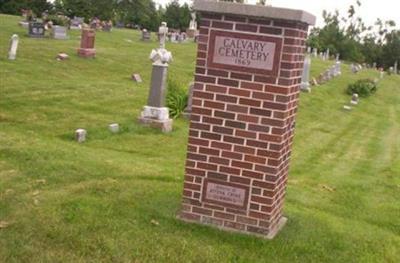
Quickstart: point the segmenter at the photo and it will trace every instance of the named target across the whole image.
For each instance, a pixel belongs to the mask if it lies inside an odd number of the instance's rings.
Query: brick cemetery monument
[[[169,117],[169,109],[165,105],[167,86],[167,80],[168,64],[172,59],[172,54],[165,49],[166,34],[169,32],[165,22],[163,22],[159,29],[160,43],[160,48],[151,51],[150,57],[153,62],[153,66],[151,80],[151,85],[147,105],[143,109],[139,118],[140,123],[159,129],[163,132],[168,132],[172,131],[172,125],[173,121]]]
[[[80,57],[89,58],[94,58],[96,54],[96,51],[94,47],[95,41],[95,30],[91,29],[83,29],[82,31],[80,48],[78,50],[78,54]]]
[[[282,214],[298,101],[306,47],[305,42],[308,26],[315,24],[315,17],[305,11],[223,2],[196,0],[193,7],[202,17],[200,29],[190,125],[182,208],[178,218],[187,221],[213,225],[223,229],[258,235],[267,238],[273,238],[286,222]]]
[[[9,48],[8,57],[9,60],[14,60],[16,59],[18,47],[19,39],[18,35],[14,34],[11,38],[10,40],[10,44]]]

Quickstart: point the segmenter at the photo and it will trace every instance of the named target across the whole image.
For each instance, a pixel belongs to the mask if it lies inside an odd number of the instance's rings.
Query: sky
[[[317,26],[323,26],[322,12],[324,9],[332,12],[337,8],[342,16],[347,15],[348,8],[351,4],[355,5],[356,0],[267,0],[267,4],[270,4],[275,7],[280,7],[305,10],[317,17]],[[400,28],[400,4],[395,0],[360,0],[362,4],[357,14],[362,17],[367,26],[373,25],[377,18],[381,18],[383,20],[394,20],[396,23],[396,28]],[[153,0],[158,4],[164,5],[172,0]],[[178,0],[182,3],[186,2],[190,4],[193,0]],[[249,3],[255,3],[257,0],[248,0]]]

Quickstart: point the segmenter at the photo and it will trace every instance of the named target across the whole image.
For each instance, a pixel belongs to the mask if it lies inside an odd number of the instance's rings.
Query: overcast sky
[[[356,0],[267,0],[267,3],[277,7],[282,7],[296,9],[301,9],[309,12],[317,16],[317,25],[321,26],[323,22],[322,17],[322,10],[333,11],[337,8],[342,16],[346,15],[349,6],[356,3]],[[396,24],[396,28],[400,28],[400,6],[397,0],[360,0],[362,4],[358,13],[367,25],[372,25],[378,17],[384,20],[395,20]],[[172,0],[154,0],[156,3],[164,5]],[[193,0],[178,0],[182,3],[186,2],[190,4]],[[247,0],[251,3],[255,3],[257,0]]]

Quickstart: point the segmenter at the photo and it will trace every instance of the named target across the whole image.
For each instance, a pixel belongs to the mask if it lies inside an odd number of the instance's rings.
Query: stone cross
[[[18,35],[14,34],[11,38],[10,41],[10,45],[9,49],[8,58],[10,60],[14,60],[16,59],[17,51],[18,47],[19,39]]]
[[[194,30],[198,29],[197,28],[196,13],[194,12],[191,13],[191,18],[192,18],[190,22],[189,29]]]
[[[165,47],[166,37],[168,33],[168,29],[167,24],[166,22],[162,22],[160,27],[159,28],[160,45],[160,49],[165,49]]]

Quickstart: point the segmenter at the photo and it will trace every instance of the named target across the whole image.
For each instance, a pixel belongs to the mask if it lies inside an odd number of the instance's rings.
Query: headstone
[[[398,74],[398,62],[397,60],[394,64],[394,74]]]
[[[325,60],[329,60],[330,58],[330,49],[328,48],[325,54],[326,57]]]
[[[19,39],[18,35],[14,34],[11,38],[10,40],[10,44],[9,48],[8,57],[9,60],[15,60],[16,58],[18,47]]]
[[[58,25],[54,26],[53,26],[52,30],[52,34],[54,39],[68,39],[67,32],[67,27],[61,26],[56,26]]]
[[[64,53],[59,53],[56,58],[58,59],[56,60],[65,60],[69,58],[68,54]]]
[[[384,72],[382,68],[380,71],[380,79],[383,79],[384,77]]]
[[[336,61],[339,61],[340,59],[340,54],[338,54],[340,53],[336,54]]]
[[[318,57],[318,49],[317,48],[313,48],[313,57],[316,58]]]
[[[35,38],[43,38],[45,35],[45,31],[44,24],[41,22],[30,22],[29,25],[29,33],[28,33],[30,37]]]
[[[177,43],[178,41],[178,33],[174,32],[172,32],[171,35],[171,42],[173,43]]]
[[[153,49],[150,55],[150,59],[153,61],[153,65],[150,90],[147,105],[143,109],[139,118],[139,122],[145,125],[160,129],[163,132],[168,132],[172,131],[172,125],[173,121],[169,117],[169,109],[165,105],[167,85],[167,78],[168,64],[172,59],[171,53],[165,49],[166,36],[168,32],[167,24],[163,22],[159,29],[160,41],[160,47],[157,49]]]
[[[197,32],[197,28],[196,13],[194,12],[191,13],[191,18],[192,18],[190,22],[189,27],[186,31],[187,34],[189,38],[194,38]]]
[[[199,44],[203,48],[197,53],[196,66],[204,70],[195,73],[195,84],[192,108],[182,207],[179,217],[183,220],[213,225],[223,229],[257,235],[267,238],[273,238],[286,222],[282,214],[286,184],[290,162],[289,158],[294,134],[298,97],[301,85],[297,81],[303,72],[298,67],[298,57],[304,57],[305,37],[309,24],[315,24],[315,17],[303,11],[277,8],[266,6],[247,5],[221,1],[196,0],[193,8],[201,15],[204,26],[200,26]],[[281,32],[290,31],[297,36],[298,46],[285,46],[293,37],[282,34],[272,36],[269,28],[264,25],[268,23],[274,25],[274,30]],[[235,43],[247,43],[246,47]],[[282,52],[286,52],[283,64]],[[245,27],[247,31],[241,31]]]
[[[151,41],[151,33],[146,30],[148,29],[143,29],[142,32],[142,36],[141,40],[144,41]]]
[[[307,54],[311,54],[312,50],[311,52],[311,47],[307,47]]]
[[[301,86],[301,90],[307,92],[311,92],[311,90],[309,80],[311,64],[311,59],[309,55],[306,55],[304,61],[302,77]]]
[[[85,129],[77,129],[75,132],[75,139],[78,143],[82,143],[82,142],[86,141],[86,137],[87,133]]]
[[[320,52],[320,56],[319,54],[320,59],[324,60],[325,56],[323,52]]]
[[[108,22],[103,22],[102,25],[102,31],[107,32],[111,32],[112,28],[112,24],[113,25],[111,21],[106,21]]]
[[[71,19],[70,24],[70,29],[73,30],[79,30],[81,29],[84,22],[84,18],[82,17],[73,17],[75,18]]]
[[[188,95],[189,93],[188,100],[188,104],[185,110],[184,111],[183,116],[189,119],[192,109],[193,94],[194,86],[194,82],[191,82],[189,86],[189,88]]]
[[[22,27],[28,29],[29,27],[29,22],[25,21],[20,21],[18,24]]]
[[[312,78],[311,85],[314,86],[318,86],[318,82],[316,78]]]
[[[353,74],[354,74],[358,73],[359,69],[356,65],[352,63],[351,66],[351,70]]]
[[[358,105],[359,99],[359,97],[357,93],[354,93],[352,96],[352,98],[350,102],[352,105]]]
[[[377,69],[377,64],[378,63],[374,62],[372,67],[375,69]]]
[[[133,74],[132,75],[132,80],[133,80],[138,83],[142,83],[142,79],[140,75],[136,73],[135,73]]]
[[[96,54],[96,51],[94,47],[95,41],[95,31],[92,29],[83,29],[82,31],[81,40],[81,44],[79,49],[78,50],[78,54],[80,57],[89,58],[94,58]]]
[[[347,111],[351,111],[352,109],[352,107],[345,105],[344,104],[343,109]]]
[[[115,123],[111,124],[108,126],[110,132],[114,133],[118,133],[119,131],[119,124]]]
[[[335,76],[337,76],[341,75],[341,61],[337,60],[335,64]]]
[[[331,78],[333,78],[337,76],[336,73],[336,66],[334,65],[333,64],[330,68],[330,74]]]
[[[323,79],[325,83],[326,82],[327,82],[331,80],[331,76],[330,69],[326,69],[328,70],[325,70]]]
[[[323,84],[326,82],[325,79],[324,75],[325,77],[324,73],[322,73],[317,77],[317,81],[319,84]]]

